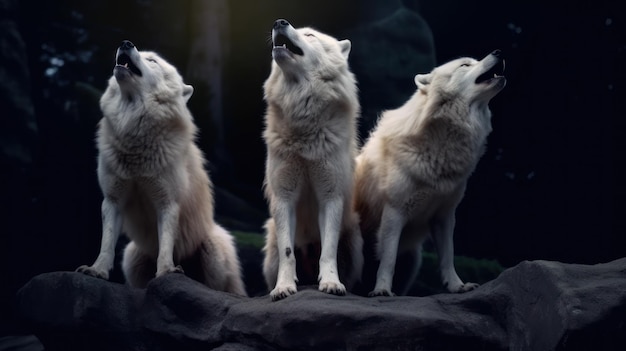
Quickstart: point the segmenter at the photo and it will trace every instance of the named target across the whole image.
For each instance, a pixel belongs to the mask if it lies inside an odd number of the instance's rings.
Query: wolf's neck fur
[[[442,94],[426,93],[418,90],[413,95],[404,105],[394,110],[389,110],[384,112],[386,117],[378,122],[385,125],[384,130],[387,137],[400,137],[418,134],[423,127],[427,119],[436,119],[441,118],[447,120],[450,125],[455,125],[462,126],[472,132],[476,132],[482,134],[480,138],[484,138],[491,130],[490,118],[491,114],[487,104],[471,103],[458,96],[447,94]]]
[[[289,154],[311,159],[325,158],[346,146],[356,155],[357,141],[356,127],[359,110],[359,104],[354,76],[347,71],[331,80],[323,80],[315,72],[302,77],[296,82],[288,79],[274,68],[264,85],[267,108],[265,118],[266,128],[263,134],[270,152],[278,152],[285,155]]]
[[[172,158],[183,157],[186,148],[195,136],[196,128],[189,111],[186,106],[181,103],[160,103],[154,94],[145,94],[129,101],[118,94],[115,99],[102,100],[101,108],[104,116],[100,123],[98,135],[98,143],[101,150],[101,157],[110,157],[118,174],[128,176],[139,175],[146,176],[154,174],[167,165],[172,163]]]
[[[326,72],[315,71],[305,73],[296,79],[289,76],[280,69],[274,69],[265,84],[265,98],[268,104],[268,109],[273,109],[285,118],[285,123],[293,123],[298,124],[299,120],[307,119],[309,124],[311,119],[324,118],[325,111],[332,105],[345,105],[346,112],[352,114],[359,111],[346,111],[351,106],[357,106],[358,98],[355,78],[351,72],[347,71],[347,67],[342,67],[346,72],[335,72],[331,75]]]

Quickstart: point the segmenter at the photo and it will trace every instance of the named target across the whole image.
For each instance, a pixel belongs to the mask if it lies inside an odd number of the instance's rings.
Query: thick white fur
[[[103,115],[97,135],[98,157],[98,179],[104,198],[102,205],[103,234],[100,254],[92,266],[80,266],[77,271],[106,279],[114,264],[115,246],[120,233],[125,232],[131,240],[124,252],[122,266],[127,282],[134,287],[145,287],[151,278],[171,272],[182,272],[181,264],[193,277],[211,288],[246,296],[233,237],[223,228],[214,222],[212,184],[203,167],[205,161],[195,142],[196,127],[186,104],[193,91],[192,87],[185,84],[176,69],[155,53],[120,47],[117,55],[127,54],[141,72],[141,76],[134,74],[127,68],[117,65],[100,102]]]
[[[397,255],[408,253],[414,257],[407,282],[399,282],[405,295],[417,275],[421,259],[422,241],[430,234],[438,251],[442,282],[450,292],[464,292],[478,287],[473,283],[463,283],[456,273],[453,262],[453,233],[455,222],[455,209],[462,199],[468,179],[484,151],[487,137],[491,130],[491,114],[487,103],[506,85],[504,77],[495,78],[485,83],[475,84],[476,78],[500,61],[495,55],[489,55],[480,62],[470,58],[460,58],[438,67],[428,74],[416,76],[417,92],[400,108],[384,112],[357,159],[356,175],[355,208],[361,217],[361,229],[365,238],[374,235],[379,263],[374,289],[369,296],[392,295],[392,285]]]
[[[357,153],[357,119],[359,107],[355,78],[349,70],[347,60],[350,49],[350,41],[340,41],[310,28],[295,29],[290,25],[280,30],[273,30],[274,40],[280,32],[289,37],[292,42],[303,50],[303,56],[296,55],[281,47],[274,47],[271,73],[264,85],[265,98],[267,105],[264,136],[267,146],[265,189],[271,216],[266,225],[266,240],[263,272],[273,301],[297,293],[295,247],[307,255],[307,246],[319,244],[321,248],[318,279],[320,291],[342,295],[360,279],[362,263],[362,242],[357,217],[351,206],[355,157]]]

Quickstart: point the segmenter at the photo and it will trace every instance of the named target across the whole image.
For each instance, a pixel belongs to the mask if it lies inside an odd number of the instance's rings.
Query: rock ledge
[[[269,296],[246,298],[210,290],[181,274],[173,274],[153,280],[146,289],[140,290],[75,273],[56,272],[37,275],[17,293],[17,310],[48,350],[312,350],[451,350],[459,348],[489,350],[626,350],[626,257],[605,264],[591,265],[566,264],[547,261],[527,261],[505,271],[496,279],[467,294],[442,294],[425,297],[368,298],[352,295],[342,297],[329,295],[307,288],[284,300],[271,302]]]

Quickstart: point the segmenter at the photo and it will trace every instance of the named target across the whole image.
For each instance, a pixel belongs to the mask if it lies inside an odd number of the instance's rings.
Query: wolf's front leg
[[[101,207],[102,217],[102,236],[100,252],[96,260],[91,267],[86,265],[78,267],[76,271],[96,277],[108,280],[109,272],[113,267],[115,254],[115,247],[120,233],[122,229],[122,218],[120,209],[118,205],[105,196]]]
[[[406,220],[404,215],[397,209],[389,205],[384,205],[380,226],[377,234],[378,244],[378,253],[380,258],[380,262],[377,274],[376,284],[374,290],[368,294],[370,297],[377,296],[393,296],[392,287],[399,242],[402,230]]]
[[[180,207],[178,203],[174,201],[170,201],[159,206],[161,207],[158,211],[158,229],[159,251],[157,259],[157,269],[156,276],[158,277],[168,273],[183,273],[182,267],[178,266],[174,266],[173,258],[174,256],[174,248],[179,232],[179,225],[178,227]]]
[[[456,293],[461,293],[476,289],[479,285],[475,283],[464,283],[459,277],[454,266],[454,258],[453,235],[455,223],[454,208],[453,210],[440,219],[435,220],[432,229],[432,237],[435,243],[438,255],[442,282],[449,292]]]
[[[275,223],[276,231],[278,262],[278,272],[276,285],[270,294],[273,301],[280,300],[296,293],[297,289],[296,283],[297,283],[295,254],[294,249],[295,225],[296,219],[295,206],[287,201],[277,199],[276,203],[273,207],[272,215]]]
[[[319,223],[321,244],[321,253],[319,263],[319,290],[323,292],[339,295],[345,295],[346,291],[345,285],[341,283],[338,276],[337,261],[337,253],[339,238],[343,215],[344,203],[340,196],[335,198],[326,200],[320,202],[318,219]]]

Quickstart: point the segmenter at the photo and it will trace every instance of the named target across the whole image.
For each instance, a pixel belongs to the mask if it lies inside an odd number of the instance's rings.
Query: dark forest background
[[[486,152],[469,182],[467,193],[457,213],[455,253],[471,257],[492,259],[507,267],[534,258],[592,265],[626,256],[625,164],[626,88],[626,15],[616,1],[467,1],[455,0],[423,1],[349,0],[345,1],[233,0],[92,0],[22,1],[0,0],[0,290],[0,334],[14,331],[12,303],[16,290],[38,273],[73,269],[96,259],[101,238],[100,205],[102,199],[96,180],[95,128],[100,116],[98,100],[113,69],[115,48],[126,38],[141,49],[157,51],[176,66],[195,92],[188,104],[200,129],[198,141],[210,163],[208,167],[216,189],[216,219],[233,231],[259,233],[268,211],[261,190],[266,149],[262,139],[264,105],[261,86],[269,73],[271,54],[269,37],[273,20],[286,18],[296,27],[311,26],[354,44],[349,62],[359,82],[363,115],[359,126],[363,140],[381,110],[400,106],[415,90],[412,77],[458,56],[482,57],[495,49],[502,49],[506,62],[507,87],[491,102],[493,129]]]

